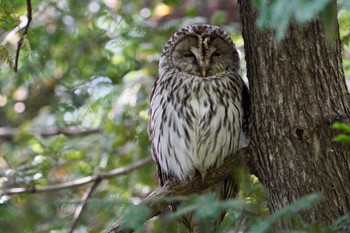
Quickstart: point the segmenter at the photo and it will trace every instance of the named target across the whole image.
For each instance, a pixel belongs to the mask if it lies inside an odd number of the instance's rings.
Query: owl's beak
[[[202,77],[206,77],[206,73],[207,73],[206,67],[202,67],[201,71]]]

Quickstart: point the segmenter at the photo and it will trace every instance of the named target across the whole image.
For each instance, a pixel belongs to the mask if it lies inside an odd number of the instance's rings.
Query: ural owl
[[[159,62],[159,77],[154,85],[150,100],[149,115],[150,113],[149,134],[152,144],[153,159],[157,162],[160,184],[164,185],[165,181],[171,178],[175,178],[181,181],[189,179],[197,172],[204,178],[210,168],[220,166],[228,156],[234,156],[238,149],[246,146],[247,141],[250,104],[248,91],[247,87],[239,75],[239,56],[234,43],[226,33],[219,27],[203,24],[189,26],[181,29],[173,35],[165,45]],[[237,194],[237,188],[233,178],[228,178],[205,191],[216,193],[218,198],[225,199],[233,197]],[[188,215],[183,220],[190,232],[199,232],[200,228],[192,216]],[[220,224],[224,214],[215,221],[212,225]],[[176,205],[171,206],[175,209]]]

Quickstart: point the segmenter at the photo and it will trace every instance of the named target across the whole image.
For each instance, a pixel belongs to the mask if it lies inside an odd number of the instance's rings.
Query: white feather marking
[[[185,92],[184,87],[191,87],[192,91],[186,103],[182,103],[181,100],[175,100],[187,106],[183,111],[188,111],[191,107],[193,111],[194,119],[192,127],[186,126],[187,122],[184,118],[184,112],[180,113],[175,108],[172,103],[165,103],[164,108],[159,106],[162,98],[167,98],[171,91],[161,91],[159,87],[155,90],[151,104],[154,110],[151,114],[151,120],[150,127],[153,128],[152,142],[161,167],[164,172],[180,179],[185,180],[192,173],[197,170],[204,174],[211,167],[221,165],[226,157],[231,155],[237,151],[239,142],[240,130],[243,119],[235,119],[235,117],[241,115],[237,112],[242,111],[239,98],[225,100],[228,110],[226,127],[222,126],[225,119],[225,108],[223,103],[215,102],[217,98],[208,95],[203,89],[204,85],[209,85],[205,88],[211,89],[211,93],[219,95],[210,88],[215,84],[208,80],[202,80],[195,77],[189,78],[177,73],[177,79],[183,78],[183,86],[177,89],[180,93],[175,93],[169,98],[174,98],[174,96],[185,96]],[[172,121],[177,123],[179,134],[175,132],[169,123],[170,117]],[[209,124],[201,126],[201,122],[207,121],[212,114],[212,118]],[[185,135],[185,128],[187,129],[189,142],[190,143],[186,144]],[[167,114],[167,122],[163,122],[163,113],[165,110]],[[211,112],[211,108],[215,110],[215,113]],[[202,85],[198,89],[196,85]],[[219,79],[220,83],[225,81]],[[212,101],[210,105],[209,97]],[[195,90],[199,90],[196,94]]]

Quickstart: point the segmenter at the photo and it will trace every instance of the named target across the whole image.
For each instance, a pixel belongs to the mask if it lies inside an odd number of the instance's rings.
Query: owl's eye
[[[185,53],[184,56],[186,58],[193,58],[194,56],[194,54],[192,53]]]
[[[217,57],[221,55],[221,53],[217,51],[213,53],[212,56]]]

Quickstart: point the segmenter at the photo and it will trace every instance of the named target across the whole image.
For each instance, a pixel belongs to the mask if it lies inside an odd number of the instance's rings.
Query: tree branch
[[[117,176],[124,175],[139,168],[144,166],[152,161],[152,157],[147,157],[147,158],[137,161],[129,165],[109,171],[109,172],[96,175],[89,176],[75,180],[62,183],[58,184],[50,185],[43,187],[18,187],[14,188],[0,189],[0,195],[10,195],[24,193],[32,193],[47,192],[76,187],[77,187],[105,179],[108,179]]]
[[[77,127],[61,128],[51,127],[45,129],[41,131],[30,130],[26,131],[31,134],[34,134],[46,137],[62,134],[69,136],[82,135],[86,135],[95,133],[99,133],[103,130],[100,128],[81,128]],[[0,127],[0,138],[2,138],[11,139],[17,135],[19,131],[18,128],[4,127]]]
[[[25,27],[24,26],[24,31],[22,36],[20,40],[18,42],[16,53],[14,69],[14,73],[15,71],[17,74],[18,68],[18,63],[20,52],[21,47],[23,44],[24,38],[28,33],[29,26],[32,19],[32,9],[31,0],[28,0],[26,1],[27,5],[27,23]]]
[[[164,185],[165,186],[159,188],[149,195],[143,202],[145,204],[149,207],[151,213],[148,219],[144,219],[147,220],[158,215],[167,208],[170,203],[167,201],[169,197],[182,196],[191,194],[195,193],[199,193],[209,187],[216,183],[221,181],[232,175],[234,170],[239,167],[244,166],[243,159],[251,152],[249,147],[240,151],[235,155],[227,159],[223,165],[217,168],[210,170],[207,175],[204,182],[198,173],[192,181],[183,182],[173,179],[168,180]],[[123,227],[124,217],[121,218],[104,230],[103,233],[130,233],[134,231],[131,229],[127,229]]]
[[[74,214],[72,222],[69,230],[68,233],[73,233],[74,230],[83,210],[86,205],[88,200],[98,185],[100,184],[101,180],[95,180],[92,185],[88,187],[88,188],[85,192],[82,198],[81,203],[76,209]]]

